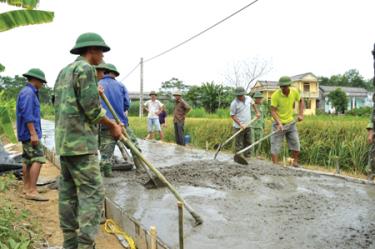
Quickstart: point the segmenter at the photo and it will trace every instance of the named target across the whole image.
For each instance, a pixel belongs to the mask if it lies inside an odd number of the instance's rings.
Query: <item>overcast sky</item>
[[[375,0],[259,0],[259,2],[210,31],[185,45],[159,58],[144,65],[145,90],[159,89],[161,82],[176,77],[188,84],[198,84],[208,81],[225,83],[225,74],[234,62],[256,57],[267,60],[272,64],[272,71],[261,79],[268,80],[276,80],[282,75],[293,75],[308,72],[326,76],[342,73],[351,68],[357,68],[367,79],[373,75],[371,50],[375,41]],[[0,33],[0,63],[6,66],[6,70],[2,75],[22,74],[32,67],[38,67],[45,71],[50,86],[53,86],[59,70],[76,58],[69,53],[80,33],[87,32],[95,32],[100,33],[112,50],[105,54],[105,61],[115,64],[121,73],[120,80],[139,62],[140,57],[149,58],[173,46],[230,14],[250,2],[252,0],[178,0],[121,0],[42,0],[38,9],[55,11],[55,21],[50,24],[27,26]],[[130,91],[139,91],[139,69],[124,81]],[[6,4],[0,4],[1,12],[11,9]]]

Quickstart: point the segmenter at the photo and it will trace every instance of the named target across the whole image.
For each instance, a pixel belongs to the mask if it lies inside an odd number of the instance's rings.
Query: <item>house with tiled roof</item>
[[[372,94],[374,93],[369,92],[365,89],[360,87],[351,87],[329,86],[322,86],[322,84],[319,88],[319,109],[327,113],[332,113],[336,112],[329,101],[328,95],[332,92],[339,88],[346,93],[348,100],[348,105],[347,110],[350,110],[367,106],[371,107],[373,103],[372,100]]]
[[[304,99],[305,103],[305,108],[304,115],[316,115],[317,104],[319,99],[319,85],[317,77],[313,73],[309,72],[302,74],[296,75],[291,77],[292,81],[293,81],[292,86],[300,91],[301,95]],[[267,81],[261,80],[256,82],[256,83],[250,92],[254,92],[258,91],[263,93],[264,98],[270,101],[272,93],[279,89],[278,81]],[[297,110],[298,106],[295,106],[296,110]]]

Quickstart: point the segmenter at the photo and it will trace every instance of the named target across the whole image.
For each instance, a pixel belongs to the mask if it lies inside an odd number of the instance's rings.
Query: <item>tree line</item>
[[[234,97],[234,92],[235,86],[230,86],[219,83],[213,81],[209,82],[204,82],[199,85],[189,85],[177,78],[171,78],[170,80],[162,82],[159,91],[159,95],[167,98],[168,106],[172,107],[173,100],[172,95],[174,91],[178,90],[182,92],[186,100],[190,103],[193,108],[203,108],[208,113],[214,113],[221,108],[228,108]],[[374,90],[371,79],[366,79],[355,69],[351,69],[342,74],[334,75],[327,77],[322,76],[318,77],[320,85],[347,87],[362,87],[370,91]],[[16,99],[19,92],[26,83],[27,82],[24,77],[17,75],[13,77],[0,75],[0,92],[5,90],[6,94],[2,96],[5,99]],[[333,93],[331,98],[334,106],[339,105],[340,112],[344,112],[340,108],[344,109],[347,102],[344,99],[346,95],[338,91],[338,92]],[[46,85],[46,86],[41,89],[39,95],[41,103],[50,104],[51,100],[52,89]]]

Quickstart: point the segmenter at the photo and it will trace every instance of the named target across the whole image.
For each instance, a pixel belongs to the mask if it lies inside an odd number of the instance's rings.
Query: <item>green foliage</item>
[[[319,82],[321,85],[330,86],[354,87],[360,87],[364,88],[368,90],[372,90],[373,89],[373,85],[371,80],[367,80],[361,75],[360,74],[358,70],[354,69],[350,69],[343,74],[333,75],[330,77],[319,77]]]
[[[348,115],[357,116],[366,117],[370,117],[371,113],[372,115],[373,108],[371,107],[363,107],[359,108],[353,109],[345,113]]]
[[[39,2],[39,0],[0,0],[0,2],[7,3],[7,4],[15,6],[20,7],[27,9],[32,9],[36,8]]]
[[[298,124],[298,128],[301,141],[301,164],[318,165],[328,167],[335,167],[333,157],[338,155],[340,165],[344,170],[363,173],[367,162],[368,151],[366,127],[369,118],[361,118],[350,116],[330,116],[312,116],[306,117],[304,121]],[[211,150],[215,150],[214,146],[221,143],[232,135],[232,121],[228,118],[224,119],[214,118],[187,118],[185,126],[186,133],[191,135],[192,139],[192,145],[201,148],[206,148],[206,142]],[[130,117],[131,126],[139,137],[145,137],[147,133],[146,118],[141,119]],[[174,133],[172,120],[168,118],[167,123],[168,127],[164,130],[165,134],[165,140],[169,142],[174,142]],[[265,141],[262,145],[261,152],[263,156],[269,157],[270,145],[270,141]],[[267,120],[265,134],[270,133],[271,120]],[[226,149],[231,149],[233,145],[229,144]]]
[[[329,102],[331,102],[333,107],[335,107],[336,111],[336,113],[345,113],[346,110],[348,105],[348,99],[345,92],[340,89],[342,88],[338,88],[334,91],[330,92],[328,96]]]
[[[0,65],[0,73],[4,71],[5,71],[5,66],[1,64]]]
[[[0,138],[5,137],[12,143],[16,143],[17,141],[13,128],[13,124],[7,108],[5,107],[0,106]]]
[[[0,14],[0,32],[3,32],[17,27],[29,25],[40,24],[51,22],[52,22],[54,17],[54,12],[35,10],[13,10],[15,11],[10,11],[3,13]]]
[[[5,12],[0,14],[0,32],[6,31],[14,28],[27,25],[40,24],[45,23],[52,22],[54,18],[54,13],[47,11],[34,10],[37,6],[39,2],[38,0],[0,0],[0,2],[6,3],[12,5],[23,8],[25,10],[17,10]]]
[[[4,99],[9,101],[12,100],[16,100],[19,92],[25,86],[27,82],[26,78],[16,75],[15,77],[3,76],[5,77],[0,76],[0,92],[4,91],[5,93],[3,97]],[[51,103],[51,99],[52,89],[45,84],[42,89],[39,90],[39,98],[41,103]]]
[[[215,82],[208,82],[203,84],[200,86],[192,86],[189,90],[185,96],[186,100],[191,103],[194,108],[202,107],[209,113],[214,113],[219,108],[224,108],[229,106],[234,97],[233,92],[233,88],[213,83]]]
[[[15,176],[12,174],[7,174],[9,175],[0,176],[1,181],[0,182],[0,192],[4,192],[10,188],[8,187],[10,187],[15,184]]]
[[[159,90],[161,95],[167,96],[171,98],[174,91],[178,90],[182,92],[182,93],[186,93],[188,91],[189,87],[189,86],[183,83],[184,82],[176,78],[172,78],[169,80],[161,83],[161,87]]]
[[[15,185],[15,177],[12,175],[5,175],[0,177],[0,249],[32,249],[41,248],[42,244],[41,232],[38,227],[30,218],[30,213],[26,210],[20,207],[12,205],[10,201],[2,195],[2,192],[9,190],[10,186]]]
[[[47,119],[51,120],[54,119],[54,108],[52,104],[46,104],[42,103],[41,106],[41,118]]]

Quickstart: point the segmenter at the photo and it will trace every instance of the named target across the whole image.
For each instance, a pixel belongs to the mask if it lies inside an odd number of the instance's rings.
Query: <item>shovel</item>
[[[214,156],[214,161],[217,157],[217,156],[222,148],[227,144],[234,138],[244,130],[244,129],[240,128],[242,129],[239,130],[235,133],[229,138],[221,144],[219,144]],[[249,123],[248,123],[246,127],[249,127],[253,122],[257,120],[257,118],[252,119]]]
[[[195,220],[195,224],[198,225],[202,224],[203,222],[202,218],[196,213],[193,209],[180,195],[177,191],[161,173],[143,157],[143,156],[130,140],[129,138],[124,136],[125,135],[121,135],[120,139],[124,144],[130,148],[130,149],[144,164],[146,166],[164,183],[176,198],[179,201],[183,203],[185,207],[189,212]],[[99,93],[101,97],[106,104],[109,109],[116,120],[116,122],[120,123],[120,121],[117,115],[108,100],[104,94],[105,93]],[[122,130],[127,134],[125,129]]]
[[[241,164],[246,165],[248,165],[248,161],[242,156],[242,152],[243,153],[249,150],[256,145],[267,139],[273,135],[281,131],[282,130],[275,130],[270,133],[252,144],[245,148],[237,152],[236,153],[234,156],[234,161]],[[295,121],[285,126],[283,130],[285,130],[285,127],[287,127],[292,125],[297,122]]]

